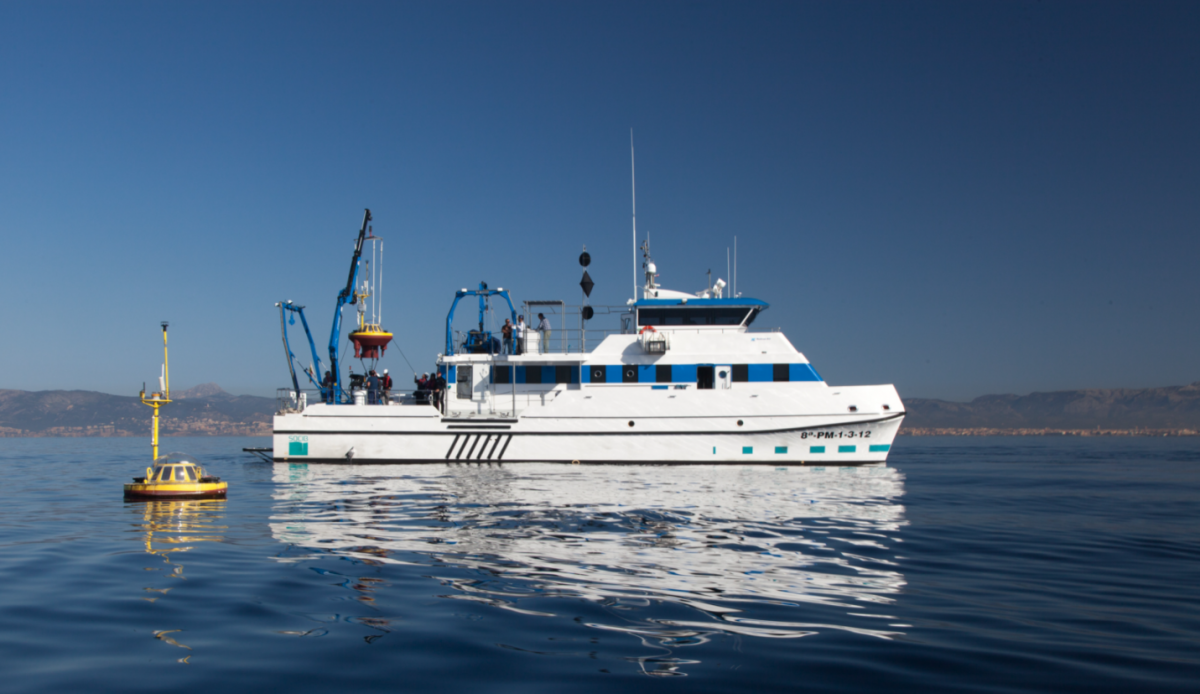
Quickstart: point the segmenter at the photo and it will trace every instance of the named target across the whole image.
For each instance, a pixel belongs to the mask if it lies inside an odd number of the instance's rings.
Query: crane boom
[[[342,390],[341,383],[340,366],[338,360],[338,350],[340,339],[340,328],[342,307],[347,303],[355,304],[357,300],[354,290],[363,245],[372,217],[368,207],[365,212],[361,228],[356,241],[345,288],[339,293],[335,310],[329,345],[331,371],[336,381],[334,401],[339,403]]]

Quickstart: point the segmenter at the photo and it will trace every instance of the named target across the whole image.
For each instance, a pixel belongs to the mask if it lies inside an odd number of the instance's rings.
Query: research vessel
[[[585,304],[591,288],[586,249],[582,255],[584,303],[571,308],[563,301],[524,301],[522,316],[552,310],[560,324],[547,345],[543,334],[528,329],[524,345],[500,337],[494,327],[496,315],[517,324],[518,312],[507,290],[479,283],[478,288],[457,290],[447,319],[445,351],[437,357],[437,372],[446,383],[443,393],[391,392],[374,403],[361,373],[344,380],[338,360],[343,307],[356,303],[373,318],[359,324],[376,326],[373,348],[385,349],[377,308],[377,265],[360,287],[358,279],[365,241],[374,238],[367,209],[355,248],[346,288],[339,294],[329,346],[329,374],[327,378],[301,306],[286,301],[278,304],[293,387],[280,392],[280,407],[274,418],[273,447],[264,455],[275,462],[374,463],[500,463],[504,462],[817,465],[884,464],[904,416],[905,409],[894,385],[830,386],[782,331],[753,327],[769,304],[728,291],[722,279],[696,294],[660,287],[647,240],[642,246],[644,283],[639,294],[624,307],[593,307]],[[314,362],[301,370],[315,388],[301,389],[284,319],[288,313],[300,315]],[[454,311],[464,297],[478,300],[479,320],[475,330],[454,331]],[[588,326],[602,314],[619,321],[619,329],[596,331]],[[579,330],[562,328],[577,318]],[[368,373],[375,365],[372,359],[361,368]]]

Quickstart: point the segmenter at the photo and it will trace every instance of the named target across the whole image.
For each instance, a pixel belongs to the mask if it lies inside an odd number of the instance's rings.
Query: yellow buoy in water
[[[146,499],[223,498],[227,495],[228,483],[221,481],[219,477],[207,476],[197,460],[188,455],[180,453],[168,453],[155,460],[153,466],[147,468],[145,477],[135,477],[133,483],[124,485],[125,498]]]
[[[158,453],[158,439],[159,407],[171,402],[169,395],[169,361],[167,357],[167,333],[168,323],[164,321],[162,325],[164,349],[164,361],[160,383],[160,392],[154,392],[147,398],[144,387],[140,395],[142,403],[154,408],[152,436],[153,466],[146,468],[145,477],[134,477],[134,483],[124,485],[124,495],[126,499],[155,499],[224,498],[229,484],[216,477],[206,475],[198,462],[190,456],[180,453],[169,453],[160,457]]]

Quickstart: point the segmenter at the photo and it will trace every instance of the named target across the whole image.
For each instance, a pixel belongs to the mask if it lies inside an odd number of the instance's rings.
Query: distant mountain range
[[[1012,395],[985,395],[966,403],[916,398],[904,400],[908,414],[901,432],[922,433],[955,429],[1039,430],[1050,429],[1083,430],[1200,430],[1200,381],[1191,385],[1140,389],[1095,389]],[[39,391],[0,390],[0,436],[144,436],[150,433],[151,409],[141,404],[137,397],[112,395],[88,391]],[[161,408],[160,433],[164,435],[269,435],[277,401],[271,398],[231,395],[212,382],[172,393],[173,403]]]
[[[88,391],[38,391],[0,390],[0,436],[145,436],[151,433],[152,408],[142,405],[137,396],[120,396]],[[172,391],[172,403],[160,408],[160,435],[268,435],[271,431],[271,422],[277,403],[273,398],[231,395],[215,384],[207,383],[190,389]]]
[[[1001,429],[1200,429],[1200,382],[1184,386],[1136,389],[1095,389],[1034,393],[1027,395],[985,395],[966,403],[914,398],[904,400],[908,414],[903,425],[904,429],[984,428]]]

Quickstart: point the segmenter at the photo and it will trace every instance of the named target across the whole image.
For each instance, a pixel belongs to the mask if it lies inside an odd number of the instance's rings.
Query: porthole
[[[850,407],[849,405],[849,411],[853,413],[853,412],[857,412],[857,408],[855,405],[851,405]]]
[[[628,423],[629,428],[630,427],[634,427],[634,421],[630,420]]]
[[[719,372],[719,378],[724,379],[727,377],[727,373],[729,373],[723,370]]]
[[[743,426],[744,423],[743,420],[738,420],[737,422],[737,426]]]

